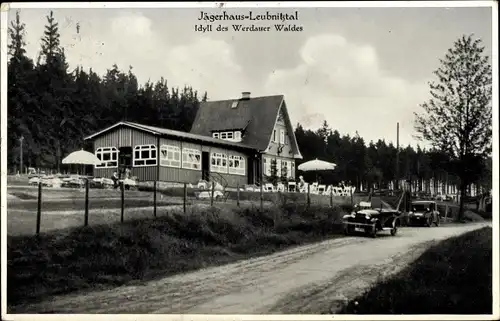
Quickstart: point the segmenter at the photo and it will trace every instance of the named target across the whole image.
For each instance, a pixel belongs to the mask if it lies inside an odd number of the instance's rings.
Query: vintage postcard
[[[496,1],[340,2],[162,2],[1,3],[1,161],[2,319],[13,320],[84,318],[153,319],[196,320],[322,320],[499,319],[498,114],[498,5]]]

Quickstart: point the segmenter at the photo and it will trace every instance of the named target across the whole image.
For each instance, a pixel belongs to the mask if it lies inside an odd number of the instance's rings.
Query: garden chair
[[[270,183],[266,183],[264,186],[263,190],[266,192],[274,192],[275,190],[274,186],[272,186],[274,185]]]
[[[296,188],[297,186],[296,182],[288,182],[288,192],[296,192]]]
[[[285,192],[285,185],[282,183],[278,183],[277,186],[277,191],[280,192]]]
[[[204,180],[200,180],[197,185],[197,188],[200,189],[207,189],[208,185],[208,182]]]

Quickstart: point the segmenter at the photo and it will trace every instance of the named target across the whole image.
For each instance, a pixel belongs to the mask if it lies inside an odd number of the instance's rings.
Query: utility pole
[[[399,121],[397,124],[397,137],[396,146],[397,150],[396,159],[396,182],[395,189],[398,190],[399,190],[399,151]]]
[[[19,139],[20,143],[20,173],[22,176],[23,172],[23,142],[24,138],[22,135]]]

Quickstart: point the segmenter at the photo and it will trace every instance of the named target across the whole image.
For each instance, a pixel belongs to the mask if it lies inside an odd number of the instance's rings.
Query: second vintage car
[[[409,225],[422,225],[430,227],[434,224],[436,226],[440,226],[440,214],[437,208],[437,203],[434,201],[413,201],[411,204],[411,210],[408,214],[408,221]]]

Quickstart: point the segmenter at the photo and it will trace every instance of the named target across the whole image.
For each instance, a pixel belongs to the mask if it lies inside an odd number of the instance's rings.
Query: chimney
[[[242,92],[242,96],[241,98],[242,100],[246,100],[250,99],[250,94],[252,93],[248,92]]]

